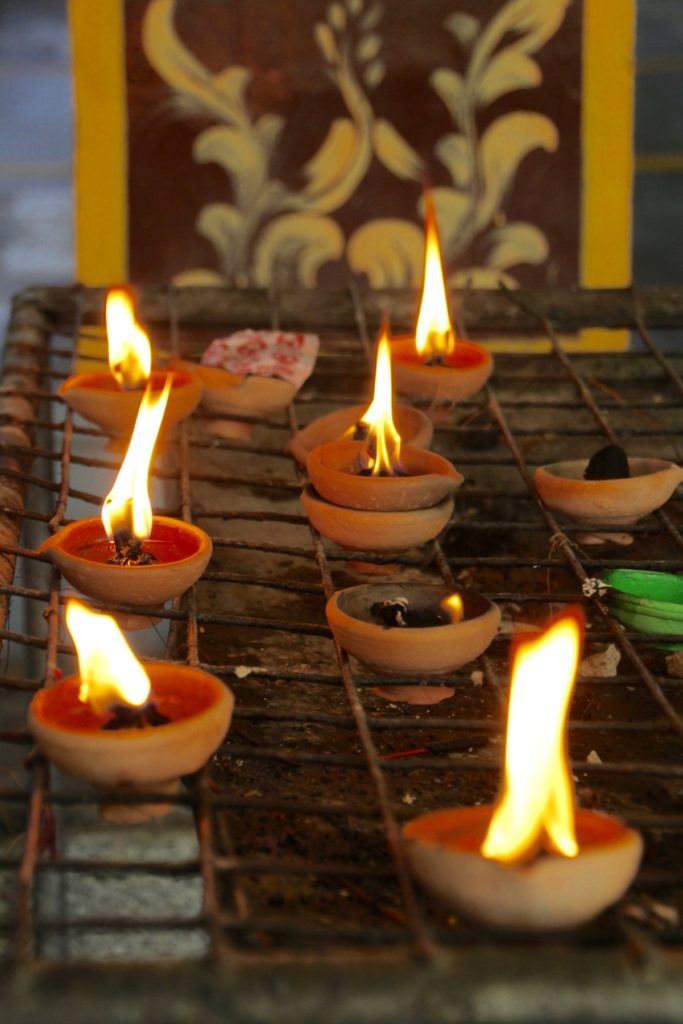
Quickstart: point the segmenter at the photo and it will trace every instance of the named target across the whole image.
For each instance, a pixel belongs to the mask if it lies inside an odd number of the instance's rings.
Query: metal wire
[[[537,500],[531,475],[541,446],[600,443],[600,438],[674,447],[682,386],[678,358],[658,350],[636,295],[631,298],[632,322],[646,353],[611,356],[620,373],[613,383],[603,358],[568,354],[558,338],[566,325],[530,294],[495,297],[499,316],[503,301],[541,329],[551,345],[550,355],[499,358],[496,378],[482,400],[467,402],[436,430],[436,446],[474,477],[458,495],[458,514],[440,539],[422,551],[382,556],[340,551],[317,535],[294,503],[301,484],[284,449],[290,432],[330,408],[367,397],[374,305],[354,285],[349,294],[347,331],[323,329],[325,355],[288,416],[257,423],[251,440],[208,437],[201,416],[180,428],[154,478],[167,487],[169,512],[209,528],[215,558],[199,585],[157,617],[169,626],[168,657],[223,676],[238,693],[232,732],[210,767],[171,803],[193,810],[198,840],[197,854],[176,860],[116,854],[93,862],[51,842],[45,816],[59,812],[57,830],[70,828],[61,811],[96,804],[95,794],[56,787],[39,758],[18,784],[2,783],[0,807],[26,810],[22,848],[0,856],[0,872],[17,872],[15,912],[0,921],[15,960],[30,964],[56,937],[97,932],[207,932],[209,958],[217,962],[294,955],[344,958],[351,949],[369,958],[397,948],[406,961],[459,947],[515,943],[451,919],[414,890],[400,840],[400,823],[417,812],[474,793],[479,800],[495,791],[500,769],[500,733],[507,678],[507,635],[500,635],[477,665],[435,682],[404,675],[391,684],[454,686],[457,696],[433,709],[378,705],[376,676],[356,665],[333,642],[323,614],[323,600],[354,579],[354,561],[387,572],[459,585],[464,580],[501,603],[507,617],[540,622],[550,609],[578,599],[582,581],[614,565],[681,571],[680,499],[632,529],[637,550],[581,551],[581,528],[560,522]],[[591,600],[589,643],[615,645],[624,659],[610,678],[582,672],[570,731],[577,784],[605,802],[621,800],[620,812],[645,832],[652,853],[629,900],[646,917],[640,924],[647,947],[680,945],[683,879],[676,852],[682,830],[681,679],[667,675],[645,636],[622,628],[599,599]],[[29,494],[26,520],[34,531],[54,531],[103,497],[79,483],[85,474],[113,471],[118,457],[103,451],[102,433],[65,415],[50,386],[70,373],[83,327],[73,305],[72,344],[47,330],[29,346],[17,313],[6,355],[14,376],[7,397],[28,400],[35,410],[31,451],[10,440],[3,444],[0,477]],[[16,573],[0,580],[1,598],[33,607],[29,628],[4,620],[0,633],[13,660],[28,650],[44,654],[41,680],[16,667],[0,683],[0,690],[24,702],[41,682],[50,685],[74,649],[60,638],[61,579],[19,535],[0,545],[0,557],[18,561]],[[188,916],[87,912],[42,905],[44,879],[102,876],[202,879],[202,908]],[[168,288],[160,331],[174,355],[197,349],[196,331],[186,338],[182,301]],[[561,948],[629,943],[623,910],[562,941]],[[467,450],[461,423],[485,407],[498,435],[495,451]],[[265,321],[286,323],[287,299],[273,292],[263,302]],[[10,724],[0,735],[8,750],[28,744],[26,729]],[[463,741],[450,755],[429,752],[429,743],[442,736]],[[14,378],[38,342],[42,357],[18,387]],[[16,522],[23,509],[3,498],[0,515]],[[651,920],[650,891],[670,915]],[[56,305],[64,328],[65,296],[50,294]],[[94,296],[85,290],[80,306],[91,316]],[[542,412],[547,428],[522,417]],[[2,421],[15,426],[17,415],[0,411]]]

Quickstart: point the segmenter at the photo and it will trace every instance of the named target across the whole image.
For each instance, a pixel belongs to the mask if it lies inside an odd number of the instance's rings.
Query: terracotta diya
[[[425,254],[422,298],[414,337],[406,336],[393,339],[391,345],[394,378],[397,391],[401,394],[438,401],[456,402],[469,398],[480,390],[491,375],[494,365],[492,355],[482,346],[463,339],[456,339],[449,310],[435,209],[430,192],[425,192]]]
[[[619,899],[636,875],[643,847],[641,836],[615,818],[597,812],[575,809],[571,775],[566,748],[566,720],[581,644],[583,621],[578,609],[559,617],[541,637],[519,646],[513,668],[508,719],[503,789],[497,805],[440,810],[422,815],[405,826],[403,832],[409,862],[418,881],[436,897],[469,918],[499,928],[533,931],[573,928],[585,922]]]
[[[149,467],[171,386],[170,379],[161,393],[154,396],[148,387],[143,397],[130,444],[114,486],[105,500],[100,518],[94,517],[72,523],[46,540],[38,550],[47,554],[67,580],[80,591],[101,602],[128,604],[144,609],[162,605],[166,601],[183,593],[200,577],[212,555],[212,541],[201,529],[181,521],[152,514],[147,482]],[[152,622],[148,617],[118,615],[127,628],[143,628]]]
[[[500,620],[500,608],[482,596],[466,591],[451,592],[442,586],[430,584],[397,584],[388,583],[355,586],[335,593],[326,604],[326,615],[331,629],[340,646],[362,662],[382,673],[398,673],[402,675],[430,676],[454,671],[476,658],[488,647],[496,634]],[[390,700],[406,700],[413,704],[433,704],[453,696],[455,689],[447,686],[385,686],[374,688],[375,694]]]
[[[444,527],[444,513],[452,511],[452,496],[463,480],[462,475],[445,459],[434,453],[402,444],[393,420],[391,382],[391,367],[387,339],[381,338],[378,351],[375,397],[367,415],[368,435],[365,441],[342,440],[319,446],[311,451],[307,459],[307,470],[315,491],[306,493],[303,502],[314,524],[326,536],[346,546],[366,550],[395,550],[411,546],[416,536],[423,542],[436,536],[435,526]],[[382,531],[381,548],[375,547],[378,529]],[[375,516],[399,516],[398,520],[385,519],[382,523]],[[403,528],[410,524],[410,540]]]
[[[116,804],[115,793],[169,795],[177,791],[179,777],[199,770],[222,741],[228,729],[234,705],[233,693],[218,679],[203,671],[163,662],[138,663],[112,617],[94,613],[74,599],[67,604],[66,620],[78,652],[80,672],[35,695],[29,709],[28,724],[41,752],[62,771],[108,791],[113,801],[101,804],[101,814],[110,821],[135,822],[166,814],[172,807],[167,801]]]
[[[373,407],[378,398],[377,390],[379,385],[377,371],[380,349],[378,344],[377,351],[373,402],[367,407],[359,405],[337,410],[317,419],[298,432],[288,444],[288,449],[301,464],[305,465],[308,456],[313,449],[321,445],[340,440],[350,440],[363,441],[367,439],[373,412]],[[433,435],[433,423],[423,412],[410,406],[394,404],[393,409],[394,422],[402,442],[418,448],[429,448]],[[381,338],[388,339],[388,325],[386,321],[382,325]]]
[[[108,293],[106,303],[106,318],[110,372],[103,371],[80,374],[70,377],[56,391],[72,410],[110,435],[127,434],[133,429],[144,387],[148,385],[154,391],[162,391],[168,373],[151,369],[152,355],[148,337],[136,321],[130,297],[125,289],[113,289]],[[170,427],[189,416],[199,404],[202,391],[201,381],[191,364],[178,361],[171,365],[168,372],[173,374],[164,427]]]
[[[663,505],[683,481],[683,469],[674,463],[660,459],[629,457],[619,447],[610,445],[596,453],[591,460],[585,459],[558,462],[537,468],[534,474],[534,484],[541,499],[548,508],[563,513],[579,524],[598,526],[629,526]],[[623,468],[616,468],[617,476],[599,476],[591,472],[592,467],[612,461],[606,453],[612,453],[614,460],[621,451]],[[597,469],[597,473],[608,471]]]

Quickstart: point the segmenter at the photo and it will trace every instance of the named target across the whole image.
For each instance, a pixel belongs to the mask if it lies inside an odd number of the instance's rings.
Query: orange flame
[[[392,474],[400,461],[401,438],[393,422],[393,406],[391,360],[388,333],[388,326],[386,318],[383,323],[377,350],[373,401],[359,420],[368,427],[368,434],[363,456],[365,468],[370,469],[373,476],[383,474]]]
[[[453,352],[455,345],[455,336],[451,322],[435,209],[431,193],[427,190],[424,197],[425,215],[425,251],[423,289],[415,336],[416,353],[426,359],[436,356],[447,356]]]
[[[556,620],[540,638],[521,644],[514,660],[509,704],[503,793],[494,811],[481,853],[486,857],[506,863],[520,862],[533,857],[541,849],[568,857],[579,854],[574,825],[574,796],[566,749],[566,721],[581,647],[583,619],[579,610],[572,610]]]
[[[113,540],[116,534],[139,540],[145,540],[151,533],[153,517],[148,490],[148,476],[151,459],[164,414],[171,388],[172,374],[168,374],[162,391],[154,395],[148,384],[143,396],[128,449],[113,487],[105,499],[101,516],[108,537]]]
[[[75,598],[67,601],[65,619],[77,651],[81,681],[78,699],[83,703],[88,703],[97,714],[102,714],[114,705],[141,706],[147,701],[150,691],[150,681],[142,665],[138,662],[113,618],[109,615],[95,613]]]
[[[110,369],[119,384],[125,388],[134,388],[142,386],[149,377],[151,370],[151,346],[146,334],[135,320],[134,308],[128,293],[123,289],[113,289],[108,292],[106,302],[106,325],[108,341],[108,356]]]
[[[441,600],[441,608],[449,614],[453,624],[457,624],[462,620],[464,612],[464,605],[461,597],[458,593],[454,593]]]

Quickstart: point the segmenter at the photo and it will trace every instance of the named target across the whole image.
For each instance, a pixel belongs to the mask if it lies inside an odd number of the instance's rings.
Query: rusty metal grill
[[[137,840],[95,821],[96,794],[60,778],[32,754],[23,716],[32,692],[75,663],[59,614],[62,580],[34,550],[49,530],[97,509],[119,460],[101,433],[72,418],[53,391],[71,371],[78,345],[101,315],[102,294],[96,290],[35,288],[16,297],[0,391],[0,600],[4,666],[0,744],[0,949],[7,963],[8,1004],[18,1022],[60,1005],[73,1019],[142,1020],[152,1007],[169,1021],[180,1005],[207,1020],[453,1020],[677,1020],[683,944],[683,678],[668,673],[664,652],[614,621],[599,598],[589,600],[585,658],[614,643],[621,654],[616,676],[581,674],[572,710],[570,748],[579,797],[625,818],[644,833],[647,853],[635,885],[620,905],[576,933],[533,938],[503,935],[459,921],[413,888],[399,841],[401,821],[434,806],[491,800],[498,786],[510,631],[514,623],[540,623],[565,603],[580,600],[582,582],[612,566],[683,570],[683,511],[679,497],[632,529],[633,546],[582,547],[579,527],[561,523],[535,499],[531,477],[534,465],[593,452],[607,437],[633,453],[681,460],[677,439],[683,427],[683,291],[469,293],[457,300],[468,335],[538,336],[547,350],[530,355],[497,353],[496,375],[484,394],[450,412],[437,427],[434,446],[466,475],[453,520],[438,542],[396,557],[343,552],[314,533],[297,502],[302,480],[284,447],[292,431],[330,409],[368,395],[370,340],[386,307],[396,328],[410,327],[416,296],[378,293],[286,293],[153,289],[141,293],[139,309],[159,346],[195,359],[209,339],[233,326],[279,325],[317,330],[323,341],[318,366],[287,415],[255,424],[249,441],[218,439],[202,431],[207,419],[198,415],[167,444],[155,470],[156,510],[198,522],[214,539],[214,558],[201,582],[183,600],[158,611],[157,649],[222,676],[237,694],[237,712],[226,742],[201,777],[188,780],[173,815]],[[394,579],[461,581],[502,604],[504,629],[479,664],[442,681],[457,688],[453,699],[429,708],[386,703],[372,693],[378,679],[336,649],[325,621],[324,600],[336,589],[360,581],[359,560]],[[631,329],[634,341],[628,353],[570,354],[559,336],[589,325]],[[451,754],[395,757],[446,738],[454,744]],[[193,815],[197,843],[167,854]],[[190,887],[190,911],[175,899],[175,885]]]

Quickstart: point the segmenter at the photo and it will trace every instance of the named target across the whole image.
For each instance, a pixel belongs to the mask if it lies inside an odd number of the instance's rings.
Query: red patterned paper
[[[253,375],[279,378],[289,382],[298,390],[313,371],[319,347],[318,335],[304,333],[246,329],[223,338],[215,339],[203,354],[201,361],[203,365],[219,368],[240,376]]]

